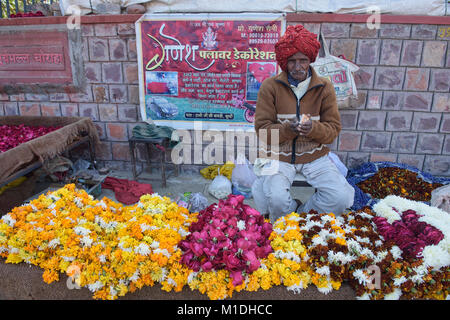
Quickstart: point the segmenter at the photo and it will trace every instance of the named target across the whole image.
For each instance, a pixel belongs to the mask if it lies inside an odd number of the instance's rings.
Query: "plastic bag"
[[[431,194],[431,205],[449,213],[450,213],[450,183],[449,185],[445,185],[441,187],[434,189]]]
[[[347,176],[348,170],[346,166],[345,166],[337,155],[332,152],[328,152],[330,153],[328,154],[330,159],[336,166],[341,174],[345,177]]]
[[[188,207],[190,212],[199,212],[203,210],[208,207],[208,199],[201,193],[195,193],[191,195],[191,196],[188,203]]]
[[[175,201],[177,204],[177,205],[181,206],[185,208],[188,208],[188,202],[191,196],[191,192],[185,192],[177,197]]]
[[[230,180],[224,176],[219,174],[213,179],[213,180],[209,186],[208,189],[209,193],[218,199],[222,199],[227,197],[232,191],[232,184]]]
[[[231,179],[232,185],[232,190],[233,194],[243,195],[247,198],[251,198],[251,187],[256,178],[257,178],[253,170],[253,167],[244,155],[239,155],[236,160],[236,164],[233,170]]]
[[[339,107],[351,107],[358,99],[356,85],[354,80],[353,73],[359,70],[359,67],[355,64],[347,60],[331,55],[326,42],[321,32],[319,39],[324,51],[324,56],[318,56],[315,61],[311,65],[319,76],[327,78],[332,82],[335,88],[337,102]]]
[[[252,185],[256,178],[256,176],[253,170],[253,166],[250,163],[245,156],[238,156],[235,167],[232,172],[231,180],[233,185],[234,186],[239,189],[239,187],[247,188],[251,188]]]

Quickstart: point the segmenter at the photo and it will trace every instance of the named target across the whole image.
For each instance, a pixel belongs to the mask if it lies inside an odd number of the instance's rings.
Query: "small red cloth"
[[[102,184],[102,188],[114,190],[115,196],[117,200],[124,204],[129,205],[133,204],[139,201],[140,197],[145,194],[153,194],[152,186],[149,184],[141,183],[133,181],[111,177],[107,177]]]

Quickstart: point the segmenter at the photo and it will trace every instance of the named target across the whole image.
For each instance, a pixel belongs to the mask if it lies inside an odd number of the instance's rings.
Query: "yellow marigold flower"
[[[43,274],[43,278],[44,282],[48,283],[49,284],[53,282],[53,281],[57,281],[59,280],[59,276],[57,272],[55,270],[51,269],[52,270],[45,270]]]
[[[285,241],[295,240],[296,239],[301,240],[302,238],[302,237],[298,230],[293,229],[289,229],[284,235],[284,237],[283,237]]]
[[[345,238],[337,237],[336,239],[336,243],[341,245],[346,246],[347,242],[346,244]]]
[[[334,290],[339,290],[341,286],[341,282],[337,281],[335,281],[331,280],[331,284]]]
[[[9,263],[15,263],[15,264],[23,262],[23,261],[22,257],[18,254],[9,254],[7,260],[4,262]]]

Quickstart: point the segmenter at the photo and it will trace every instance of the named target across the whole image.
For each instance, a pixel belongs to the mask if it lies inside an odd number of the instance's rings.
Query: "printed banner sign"
[[[274,49],[275,44],[284,32],[285,27],[284,16],[280,14],[236,14],[232,16],[219,14],[210,15],[200,14],[183,15],[179,14],[147,14],[136,22],[141,114],[142,120],[179,129],[193,129],[195,121],[202,121],[202,128],[223,130],[240,128],[245,129],[253,128],[254,114],[258,90],[263,80],[278,73]]]

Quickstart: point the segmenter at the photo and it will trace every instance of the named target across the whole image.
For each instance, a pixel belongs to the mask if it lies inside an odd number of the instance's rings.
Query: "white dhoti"
[[[290,213],[296,210],[297,204],[290,194],[290,189],[297,172],[303,174],[310,185],[317,190],[306,202],[298,208],[297,212],[308,212],[312,209],[320,213],[332,213],[339,215],[352,206],[354,199],[354,190],[327,155],[310,162],[312,163],[294,165],[276,160],[271,160],[265,164],[258,177],[252,185],[252,193],[255,203],[256,209],[262,214],[268,214],[272,223],[280,217]]]

